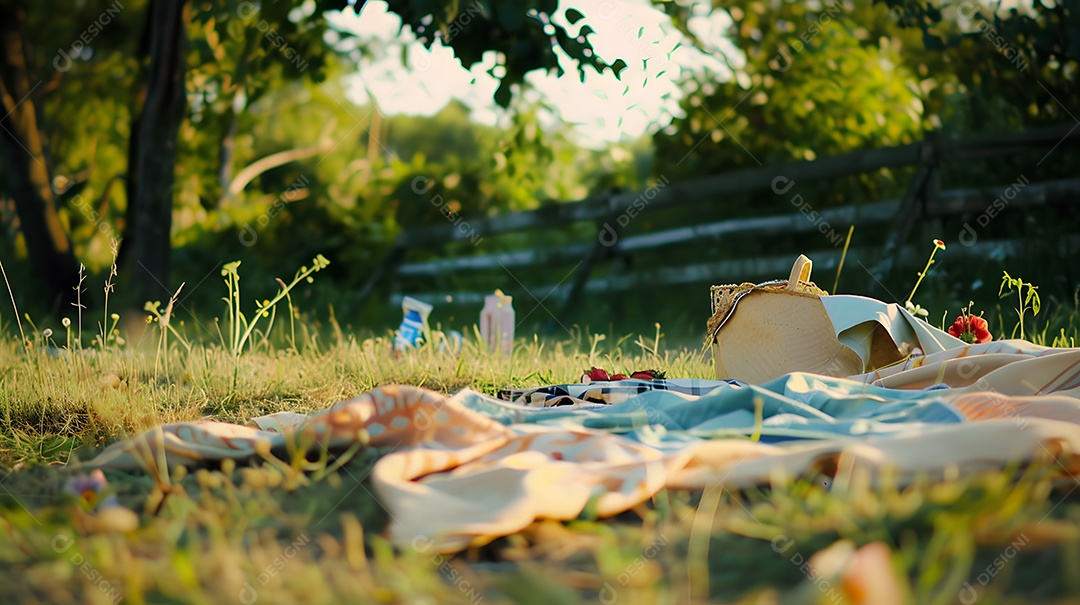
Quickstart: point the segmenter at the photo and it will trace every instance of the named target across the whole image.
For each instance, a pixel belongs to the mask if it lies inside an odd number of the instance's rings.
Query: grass
[[[808,578],[804,560],[843,539],[857,545],[881,541],[890,547],[903,598],[914,603],[958,603],[967,582],[981,603],[1063,602],[1080,593],[1080,491],[1054,460],[1040,460],[1026,467],[904,487],[855,485],[846,493],[829,492],[811,477],[737,492],[714,488],[703,493],[661,492],[647,504],[613,519],[596,519],[587,511],[570,523],[537,522],[521,533],[447,559],[424,550],[424,544],[395,549],[382,536],[388,517],[372,494],[367,476],[382,452],[362,449],[336,472],[301,471],[302,460],[218,465],[200,469],[174,468],[164,477],[110,471],[105,473],[121,504],[139,515],[135,529],[124,515],[89,514],[63,487],[72,474],[64,465],[91,457],[107,444],[166,422],[208,419],[243,422],[254,416],[281,411],[311,412],[387,383],[413,384],[448,393],[467,387],[491,394],[507,386],[526,387],[574,380],[592,365],[623,371],[657,367],[677,377],[712,377],[711,358],[699,349],[666,349],[660,332],[616,340],[583,332],[563,341],[520,340],[511,359],[490,355],[470,336],[458,356],[432,345],[394,357],[388,336],[349,336],[333,322],[321,336],[299,327],[298,335],[252,330],[248,349],[236,356],[229,344],[167,325],[167,311],[143,333],[103,334],[95,348],[80,348],[63,332],[46,339],[36,328],[27,334],[29,349],[11,325],[0,339],[0,581],[8,603],[173,603],[502,603],[675,603],[716,601],[752,603],[845,603],[836,579]],[[1075,313],[1064,320],[1075,338]]]

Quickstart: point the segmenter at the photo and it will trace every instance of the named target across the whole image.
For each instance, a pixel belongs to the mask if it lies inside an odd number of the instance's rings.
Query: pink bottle
[[[515,325],[515,313],[512,306],[512,297],[503,294],[501,290],[496,290],[494,294],[485,297],[485,303],[480,316],[480,329],[481,335],[489,351],[501,351],[502,355],[511,356],[513,344]]]

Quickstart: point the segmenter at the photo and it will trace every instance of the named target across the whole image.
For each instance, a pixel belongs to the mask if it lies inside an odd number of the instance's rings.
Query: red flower
[[[959,316],[948,330],[949,334],[960,339],[969,344],[990,342],[993,338],[988,329],[988,323],[984,318],[968,314]]]

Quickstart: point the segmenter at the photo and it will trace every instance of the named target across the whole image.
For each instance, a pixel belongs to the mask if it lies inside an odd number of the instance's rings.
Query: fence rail
[[[557,285],[533,285],[546,298],[562,300],[566,312],[583,293],[617,291],[648,285],[740,280],[785,274],[793,257],[791,253],[753,258],[729,259],[594,278],[589,277],[598,263],[635,253],[703,242],[732,235],[773,237],[809,233],[828,225],[886,225],[890,234],[879,248],[858,247],[849,252],[849,259],[881,259],[885,270],[922,252],[903,247],[911,228],[918,220],[935,220],[992,210],[992,201],[1006,198],[1010,207],[1019,208],[1080,199],[1080,178],[973,188],[936,190],[936,175],[943,165],[1046,149],[1040,164],[1058,147],[1080,142],[1080,130],[1072,124],[1008,135],[977,137],[959,141],[929,141],[839,155],[814,161],[782,163],[671,183],[644,191],[612,194],[469,221],[468,229],[452,224],[413,229],[401,233],[381,266],[370,277],[360,295],[367,298],[384,280],[578,263],[570,278]],[[629,213],[649,213],[725,196],[769,190],[797,181],[830,180],[896,167],[918,167],[904,198],[821,210],[814,221],[801,213],[728,219],[628,235],[619,232],[616,218]],[[598,224],[595,239],[577,243],[432,260],[407,262],[408,252],[491,236],[558,227],[592,220]],[[1015,251],[1022,243],[1008,240],[978,241],[976,235],[957,255],[985,255],[995,249]],[[466,305],[483,301],[484,292],[408,292],[412,296],[433,301],[452,300]],[[813,251],[814,264],[821,269],[836,268],[841,253],[834,240],[832,249]],[[1071,236],[1059,243],[1065,253],[1079,250],[1077,239]],[[391,300],[399,303],[403,293],[392,293]]]

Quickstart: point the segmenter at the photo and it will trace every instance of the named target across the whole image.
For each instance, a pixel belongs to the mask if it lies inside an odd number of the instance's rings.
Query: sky
[[[628,64],[619,81],[609,71],[600,75],[590,68],[583,83],[573,61],[561,54],[560,62],[565,72],[562,77],[540,71],[530,73],[526,81],[536,90],[526,93],[526,102],[540,97],[558,113],[541,117],[551,125],[560,120],[572,125],[572,137],[585,146],[602,146],[612,142],[629,141],[662,128],[681,113],[678,104],[685,94],[677,84],[681,71],[709,69],[722,78],[729,73],[722,61],[693,47],[672,25],[669,18],[644,0],[573,0],[572,4],[562,3],[552,19],[574,35],[586,23],[596,31],[589,37],[596,51],[609,62],[622,57]],[[349,10],[333,18],[334,25],[375,43],[367,45],[376,56],[361,63],[358,73],[350,78],[348,88],[351,101],[366,105],[372,95],[383,114],[431,115],[456,98],[472,108],[472,120],[489,125],[505,124],[509,116],[492,101],[498,81],[486,72],[495,65],[495,53],[489,53],[471,71],[464,69],[451,50],[436,42],[428,52],[409,31],[399,32],[401,22],[382,0],[365,2],[359,16]],[[708,15],[708,2],[698,2],[689,28],[705,42],[723,49],[731,57],[738,54],[721,34],[729,22],[726,14]],[[570,4],[585,14],[585,18],[572,27],[562,15]],[[402,64],[402,44],[406,44],[407,67]]]

